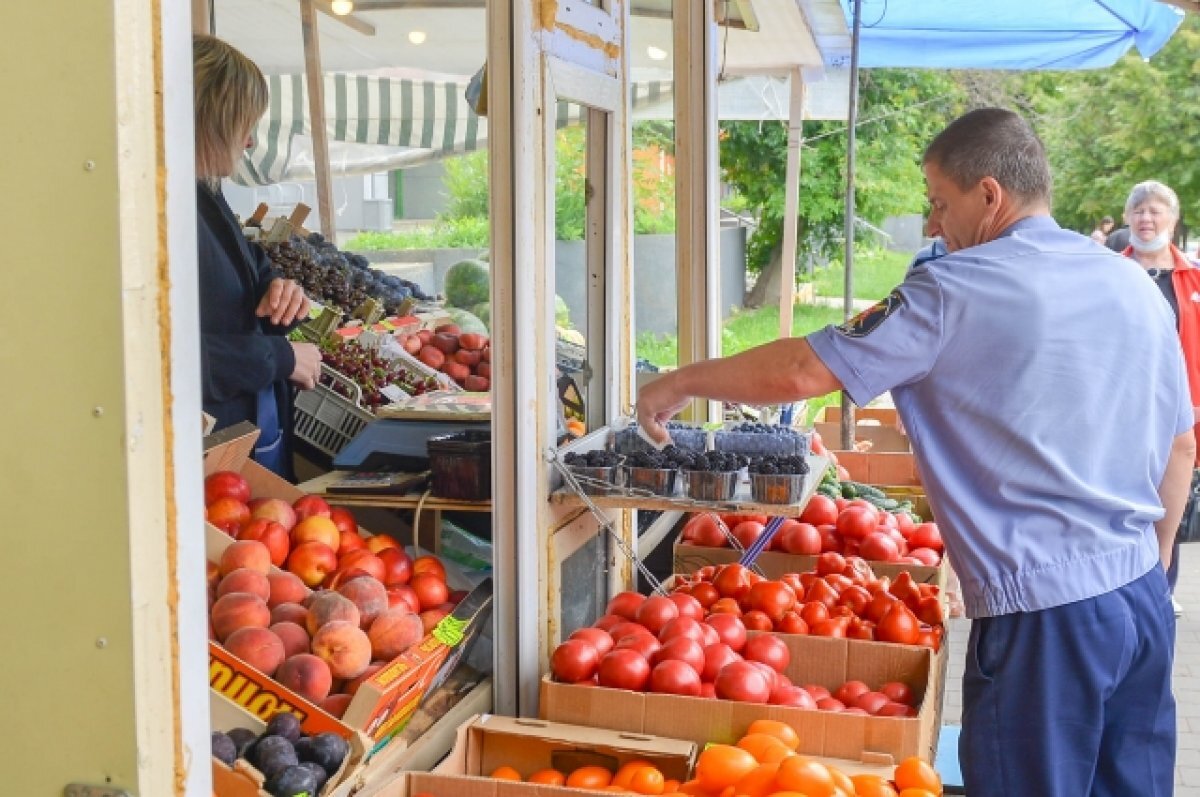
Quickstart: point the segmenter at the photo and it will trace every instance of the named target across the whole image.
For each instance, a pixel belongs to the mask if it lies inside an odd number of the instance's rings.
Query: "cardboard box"
[[[833,691],[847,680],[860,679],[873,688],[891,680],[907,682],[919,700],[917,718],[876,717],[720,700],[645,693],[558,683],[545,676],[540,689],[540,714],[546,720],[689,740],[701,745],[711,742],[732,743],[741,737],[753,720],[767,718],[786,722],[800,734],[800,753],[876,764],[895,763],[914,754],[933,761],[939,732],[947,645],[937,654],[927,648],[818,637],[781,635],[792,655],[786,674],[796,684],[819,684]]]
[[[411,797],[424,793],[438,797],[581,797],[598,794],[598,792],[571,788],[558,787],[464,775],[416,772],[404,772],[382,784],[373,784],[355,797]]]
[[[673,549],[673,574],[691,574],[704,567],[738,562],[741,556],[740,552],[728,547],[719,548],[695,545],[683,541],[681,535],[676,537]],[[777,551],[764,551],[754,562],[767,578],[777,579],[788,573],[802,573],[815,570],[818,558],[814,555],[791,554]],[[944,557],[937,567],[874,561],[867,562],[878,577],[886,576],[893,579],[902,572],[908,571],[915,582],[935,584],[944,592],[948,577],[948,564]]]
[[[911,448],[909,439],[901,427],[897,411],[893,408],[858,408],[854,412],[855,425],[853,432],[855,441],[867,441],[871,443],[870,451],[875,453],[882,452],[910,452]],[[828,405],[820,410],[814,421],[814,429],[821,437],[828,449],[841,442],[841,406]]]
[[[491,613],[492,581],[487,579],[472,591],[440,625],[422,641],[389,663],[360,686],[341,721],[237,658],[214,641],[210,641],[210,687],[264,721],[283,709],[297,714],[305,733],[335,732],[349,739],[359,732],[365,734],[373,745],[367,756],[374,754],[403,729],[429,690],[445,678],[478,635]],[[205,453],[204,475],[225,469],[239,472],[250,484],[253,497],[276,497],[293,502],[305,493],[248,458],[258,431],[246,423],[213,435]],[[206,523],[207,557],[214,562],[234,539]]]
[[[486,776],[500,766],[506,764],[515,768],[525,777],[545,768],[554,768],[566,774],[584,765],[598,765],[615,772],[624,764],[633,760],[645,760],[657,767],[667,779],[686,780],[690,775],[698,750],[697,745],[691,742],[639,734],[550,722],[544,720],[482,715],[476,715],[460,725],[452,752],[433,771],[444,774]]]
[[[213,790],[216,797],[271,797],[263,788],[265,779],[259,771],[243,759],[237,759],[232,768],[214,757],[212,761]],[[266,724],[220,694],[210,691],[210,717],[213,730],[227,732],[235,728],[246,728],[259,735],[266,729]],[[361,771],[366,752],[362,737],[358,735],[350,739],[350,751],[341,768],[327,782],[321,792],[321,797],[333,797],[348,793],[348,784]]]
[[[906,452],[873,451],[868,452],[835,450],[830,452],[837,458],[837,463],[846,469],[851,479],[868,484],[879,486],[886,491],[891,485],[908,486],[920,486],[921,482],[913,454]]]

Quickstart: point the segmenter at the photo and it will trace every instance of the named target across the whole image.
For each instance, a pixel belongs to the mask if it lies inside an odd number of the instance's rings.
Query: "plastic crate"
[[[429,439],[427,445],[430,461],[432,495],[454,500],[486,500],[491,498],[491,444],[490,431],[467,431],[456,434],[437,436]]]
[[[296,437],[331,457],[335,456],[371,422],[375,420],[375,416],[357,403],[335,392],[326,382],[347,386],[353,396],[361,398],[361,390],[354,382],[323,364],[321,380],[314,389],[297,393],[294,404],[294,432]]]

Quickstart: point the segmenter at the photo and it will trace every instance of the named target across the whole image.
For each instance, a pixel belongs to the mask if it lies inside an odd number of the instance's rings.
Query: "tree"
[[[924,205],[923,179],[920,170],[920,155],[928,141],[961,107],[963,93],[952,75],[941,71],[881,69],[864,71],[860,78],[860,121],[858,129],[856,192],[856,215],[876,224],[889,215],[919,211]],[[785,195],[787,129],[785,122],[722,122],[720,150],[723,179],[741,194],[760,223],[747,244],[747,267],[758,274],[761,287],[777,282],[781,252]],[[847,139],[844,122],[809,122],[804,125],[805,142],[801,158],[798,252],[814,253],[831,247],[841,236],[843,230]],[[768,298],[758,284],[746,302],[755,307]]]

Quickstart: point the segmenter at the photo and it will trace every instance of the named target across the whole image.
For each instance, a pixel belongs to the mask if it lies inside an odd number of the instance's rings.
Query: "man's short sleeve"
[[[890,389],[916,381],[930,371],[942,346],[943,332],[943,297],[939,284],[926,268],[916,267],[906,280],[887,297],[840,326],[830,326],[809,335],[807,339],[817,355],[839,380],[856,404],[861,406]]]

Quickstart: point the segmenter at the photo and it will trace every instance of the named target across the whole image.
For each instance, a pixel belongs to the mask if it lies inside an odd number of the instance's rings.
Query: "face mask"
[[[1159,251],[1169,244],[1170,237],[1168,231],[1164,231],[1148,241],[1142,241],[1135,232],[1130,235],[1129,243],[1136,251],[1150,253]]]

